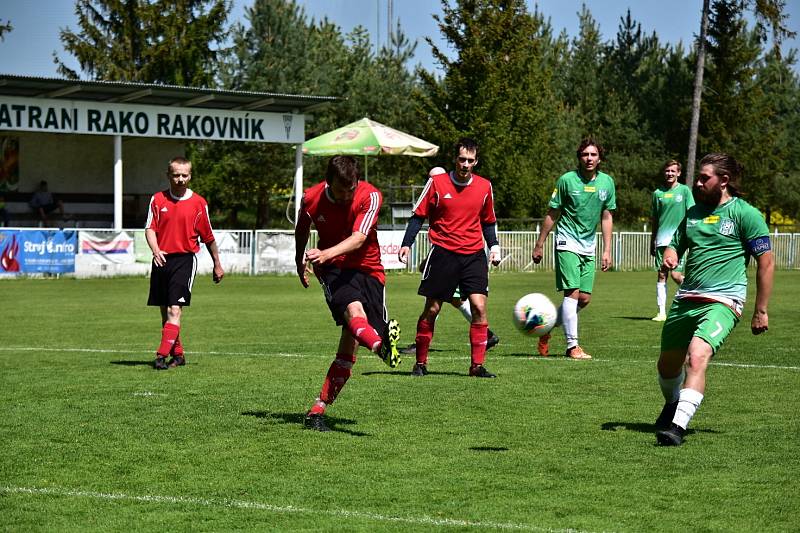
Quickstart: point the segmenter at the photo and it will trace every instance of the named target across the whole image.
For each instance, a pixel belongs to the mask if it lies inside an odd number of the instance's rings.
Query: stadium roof
[[[114,103],[130,103],[165,106],[193,107],[207,109],[284,113],[288,112],[307,113],[324,104],[342,101],[341,97],[295,95],[279,93],[209,89],[156,84],[78,80],[0,74],[0,95]]]

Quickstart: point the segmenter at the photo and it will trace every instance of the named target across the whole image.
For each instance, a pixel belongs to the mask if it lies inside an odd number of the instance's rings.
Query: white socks
[[[705,396],[696,390],[685,388],[680,391],[679,401],[675,415],[672,422],[684,429],[688,426],[689,422]]]
[[[466,301],[462,301],[461,305],[459,308],[459,310],[466,320],[470,323],[472,322],[472,317],[470,304],[469,300],[464,300]]]
[[[659,384],[666,403],[673,403],[679,401],[680,388],[683,383],[685,376],[685,370],[682,366],[680,375],[673,378],[663,378],[659,373],[658,378]]]
[[[563,300],[561,307],[561,313],[565,335],[567,343],[567,350],[578,345],[578,300],[567,297],[566,296]]]
[[[659,310],[659,314],[665,314],[665,309],[666,299],[667,293],[666,282],[657,282],[656,287],[657,303]]]

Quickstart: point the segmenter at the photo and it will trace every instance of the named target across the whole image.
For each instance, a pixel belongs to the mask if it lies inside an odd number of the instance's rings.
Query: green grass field
[[[503,341],[488,353],[486,366],[500,377],[492,381],[466,377],[469,353],[466,322],[453,308],[444,309],[438,323],[427,378],[411,378],[412,355],[394,372],[363,348],[351,380],[328,413],[332,433],[303,430],[302,418],[317,393],[339,340],[318,286],[305,291],[294,277],[230,277],[215,287],[207,276],[196,281],[193,306],[185,311],[183,335],[188,365],[160,373],[150,367],[161,324],[157,310],[145,307],[147,279],[1,281],[0,381],[2,453],[0,457],[0,529],[8,531],[218,531],[222,530],[407,531],[411,530],[654,531],[800,531],[800,371],[797,328],[800,272],[777,272],[768,333],[756,338],[749,333],[750,299],[745,317],[710,367],[707,394],[682,448],[655,447],[653,423],[663,403],[654,374],[661,326],[648,320],[655,312],[655,273],[599,273],[591,306],[580,315],[581,345],[596,358],[590,361],[532,357],[534,341],[514,331],[509,318],[514,301],[526,292],[544,292],[557,301],[551,274],[493,274],[489,321]],[[416,295],[417,276],[392,274],[387,281],[389,311],[401,321],[403,343],[411,342],[423,299]],[[563,351],[563,333],[555,334],[551,351]]]

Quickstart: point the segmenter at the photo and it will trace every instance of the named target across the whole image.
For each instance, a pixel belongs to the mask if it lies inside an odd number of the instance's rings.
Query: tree
[[[522,218],[543,215],[554,179],[563,169],[566,140],[573,136],[572,123],[566,110],[556,96],[554,81],[554,58],[559,57],[561,43],[553,38],[550,27],[539,14],[529,14],[523,0],[458,0],[452,8],[446,1],[442,1],[443,15],[436,17],[440,29],[457,56],[452,60],[429,40],[434,56],[444,69],[444,77],[440,80],[429,73],[420,70],[422,85],[419,97],[419,120],[425,127],[427,138],[446,148],[438,159],[445,165],[452,165],[452,146],[459,136],[467,135],[475,138],[481,146],[479,173],[492,180],[497,212],[500,217]]]
[[[697,44],[697,52],[695,80],[692,108],[692,121],[690,126],[687,168],[687,184],[691,186],[694,173],[701,101],[703,89],[703,77],[705,65],[706,33],[710,8],[710,0],[703,0],[703,5],[701,13],[701,29]],[[780,56],[780,44],[784,38],[793,37],[796,33],[788,29],[785,24],[788,17],[784,12],[786,4],[785,0],[736,0],[732,2],[721,0],[722,3],[729,3],[732,8],[743,10],[749,7],[753,9],[757,18],[771,28],[774,48]],[[766,34],[766,28],[762,25],[759,30],[759,36],[763,39]]]
[[[64,28],[59,34],[65,50],[77,58],[81,70],[94,79],[210,87],[214,85],[214,73],[217,53],[216,48],[226,39],[225,22],[231,7],[230,0],[76,0],[75,13],[78,18],[79,32]],[[71,69],[53,53],[60,75],[73,79],[79,79],[79,73]]]
[[[374,54],[367,31],[359,26],[347,35],[342,35],[339,28],[327,20],[309,21],[303,9],[295,1],[273,0],[257,0],[245,12],[246,23],[237,25],[232,30],[233,46],[222,58],[220,77],[222,85],[228,89],[342,96],[343,102],[315,110],[313,115],[307,115],[306,136],[312,137],[366,116],[414,134],[417,128],[413,111],[412,90],[415,86],[415,78],[404,65],[413,56],[414,45],[408,42],[398,26],[389,45]],[[202,191],[229,212],[228,223],[233,226],[247,225],[261,228],[280,222],[270,214],[277,201],[289,201],[294,170],[294,150],[279,145],[230,143],[204,143],[197,146],[196,156],[210,172]],[[403,176],[418,176],[424,172],[423,164],[414,157],[370,158],[370,180],[383,185]],[[324,172],[325,158],[306,157],[304,175],[318,178]],[[240,211],[255,211],[255,221],[238,221]]]
[[[3,41],[5,38],[5,34],[13,30],[13,26],[11,25],[11,21],[6,21],[4,22],[1,18],[0,20],[0,41]]]

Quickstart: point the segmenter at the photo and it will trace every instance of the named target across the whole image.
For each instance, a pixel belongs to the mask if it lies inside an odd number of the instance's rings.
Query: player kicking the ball
[[[738,322],[743,311],[747,287],[747,265],[750,258],[755,256],[757,267],[757,285],[755,306],[751,322],[751,331],[755,336],[768,330],[768,304],[773,284],[774,262],[768,227],[759,211],[739,197],[738,183],[744,169],[732,156],[717,153],[706,155],[699,163],[699,174],[693,188],[696,205],[690,208],[664,252],[663,265],[665,270],[675,269],[680,257],[686,252],[685,278],[673,301],[662,330],[660,355],[657,365],[660,387],[666,402],[655,424],[657,441],[660,445],[675,446],[682,444],[686,429],[704,397],[706,370],[711,360]]]
[[[323,419],[327,406],[333,403],[351,375],[359,344],[376,353],[389,367],[394,368],[401,362],[397,346],[400,330],[396,320],[388,320],[385,304],[385,275],[381,262],[377,234],[377,222],[382,200],[381,194],[375,187],[360,179],[358,166],[351,156],[333,156],[328,163],[325,181],[305,190],[300,208],[295,232],[297,273],[304,288],[309,286],[307,263],[311,264],[313,271],[323,288],[326,300],[336,324],[342,327],[337,353],[328,371],[318,397],[305,417],[305,426],[316,431],[330,431]],[[318,231],[318,248],[306,249],[312,223]]]

